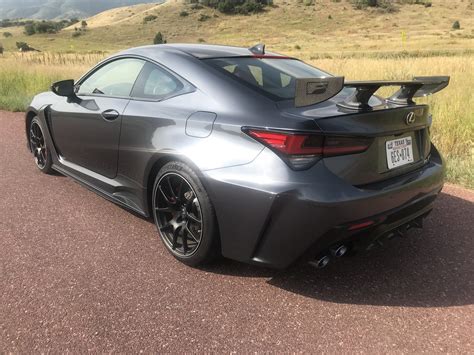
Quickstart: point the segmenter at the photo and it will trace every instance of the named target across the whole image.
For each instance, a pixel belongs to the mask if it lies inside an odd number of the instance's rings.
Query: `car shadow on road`
[[[213,272],[243,277],[259,277],[268,278],[268,284],[303,296],[335,303],[417,307],[443,307],[469,305],[474,303],[474,241],[473,237],[474,203],[443,193],[436,203],[436,208],[428,218],[422,231],[410,231],[408,238],[394,240],[382,248],[370,253],[336,260],[323,270],[317,270],[307,264],[300,264],[283,271],[275,271],[226,261],[221,266],[216,268]]]

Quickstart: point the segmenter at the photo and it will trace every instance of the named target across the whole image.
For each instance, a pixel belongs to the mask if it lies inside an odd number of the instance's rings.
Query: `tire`
[[[215,211],[211,201],[196,172],[184,163],[177,161],[172,161],[163,166],[156,176],[153,189],[152,205],[154,220],[164,245],[173,256],[180,261],[190,266],[199,266],[210,263],[219,255],[219,239]]]
[[[51,155],[50,150],[47,145],[44,136],[44,129],[38,117],[34,117],[31,122],[28,129],[29,145],[34,157],[37,168],[42,172],[46,174],[54,174],[54,170],[52,168],[52,159]]]

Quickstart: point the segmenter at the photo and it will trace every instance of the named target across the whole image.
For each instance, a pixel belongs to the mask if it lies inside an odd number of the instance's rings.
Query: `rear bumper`
[[[405,175],[362,187],[354,187],[331,173],[324,165],[322,161],[306,172],[293,172],[271,152],[264,150],[255,161],[247,165],[205,172],[205,181],[216,209],[221,237],[222,252],[224,256],[244,262],[253,263],[279,268],[285,268],[308,253],[315,254],[339,242],[352,238],[362,232],[348,230],[348,226],[369,220],[374,220],[373,224],[364,230],[369,239],[387,232],[416,218],[427,214],[433,208],[433,203],[443,186],[444,172],[442,159],[434,146],[430,159],[422,168]]]

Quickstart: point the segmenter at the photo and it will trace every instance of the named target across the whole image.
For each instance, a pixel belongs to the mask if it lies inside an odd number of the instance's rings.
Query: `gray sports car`
[[[52,84],[52,91],[36,95],[26,114],[26,136],[37,166],[44,173],[58,172],[73,178],[106,198],[145,217],[153,218],[165,247],[179,260],[193,266],[205,263],[219,255],[244,262],[283,268],[302,258],[320,267],[353,249],[369,249],[414,227],[421,227],[443,185],[444,170],[441,156],[430,140],[431,117],[428,106],[416,104],[413,99],[439,91],[448,85],[449,77],[417,77],[409,81],[375,81],[349,82],[290,57],[266,52],[263,44],[248,49],[228,46],[173,44],[141,47],[123,51],[101,62],[77,81],[67,80]],[[374,94],[382,86],[395,86],[394,93],[386,99]]]

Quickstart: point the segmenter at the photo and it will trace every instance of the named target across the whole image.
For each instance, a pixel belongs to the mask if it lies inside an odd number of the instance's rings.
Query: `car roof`
[[[150,51],[150,54],[155,53],[158,51],[163,52],[176,52],[176,50],[182,52],[200,59],[218,58],[229,57],[237,57],[254,56],[255,54],[250,51],[249,48],[230,46],[217,45],[199,44],[162,44],[160,45],[155,45],[130,49],[128,52],[132,52],[136,49]],[[257,55],[260,57],[280,57],[284,58],[285,56],[270,52],[267,52],[263,55]]]

